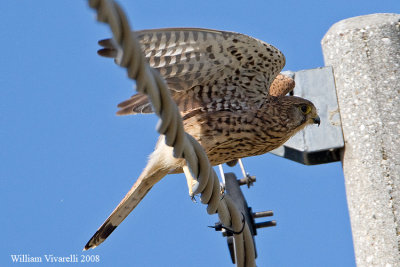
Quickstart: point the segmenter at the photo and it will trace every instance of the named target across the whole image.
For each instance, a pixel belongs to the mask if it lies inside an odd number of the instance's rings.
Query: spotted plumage
[[[294,87],[294,80],[279,73],[285,65],[285,58],[281,52],[270,44],[242,34],[222,31],[190,28],[180,29],[164,29],[139,31],[133,33],[139,39],[146,57],[151,67],[155,68],[165,79],[171,91],[172,97],[177,104],[183,118],[184,129],[196,139],[204,148],[210,160],[211,164],[215,165],[250,156],[263,154],[281,145],[297,132],[312,123],[320,123],[315,107],[310,101],[301,98],[284,95]],[[102,243],[136,206],[152,187],[156,183],[167,174],[181,172],[185,161],[172,157],[172,148],[165,145],[163,137],[160,137],[155,150],[152,154],[146,167],[134,185],[121,202],[86,245],[85,249],[93,248]],[[123,115],[153,112],[146,95],[137,94],[117,106],[121,109],[116,114]],[[111,40],[107,39],[99,42],[103,47],[98,54],[109,57],[117,57],[118,51]]]

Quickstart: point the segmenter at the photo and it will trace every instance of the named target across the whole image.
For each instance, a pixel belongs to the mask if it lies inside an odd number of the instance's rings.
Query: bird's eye
[[[303,114],[307,114],[311,112],[312,109],[310,105],[301,105],[299,108]]]

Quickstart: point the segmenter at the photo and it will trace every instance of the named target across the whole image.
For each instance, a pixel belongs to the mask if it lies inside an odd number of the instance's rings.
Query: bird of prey
[[[139,40],[148,63],[164,77],[170,89],[172,98],[177,104],[182,117],[185,131],[191,135],[201,144],[213,166],[246,157],[263,154],[280,146],[297,132],[308,125],[321,123],[316,108],[310,101],[297,97],[285,95],[294,87],[294,80],[279,73],[285,65],[285,57],[277,48],[260,40],[238,33],[206,29],[190,28],[169,28],[132,32]],[[84,249],[94,248],[104,241],[138,204],[158,181],[168,174],[181,172],[185,166],[184,160],[173,157],[172,148],[166,145],[163,136],[161,136],[145,168],[130,190],[111,214],[88,242]],[[138,93],[118,105],[120,109],[116,114],[123,115],[152,112],[152,108],[145,94]],[[104,48],[99,50],[99,54],[108,57],[116,57],[118,52],[110,38],[99,42]]]

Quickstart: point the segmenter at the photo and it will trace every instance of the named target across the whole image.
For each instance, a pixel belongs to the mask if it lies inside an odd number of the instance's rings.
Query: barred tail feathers
[[[169,173],[179,168],[183,161],[177,159],[172,156],[172,148],[165,145],[165,141],[163,135],[159,140],[155,151],[151,155],[147,165],[133,186],[111,214],[87,243],[83,249],[86,250],[94,248],[102,243],[142,200],[154,185]]]

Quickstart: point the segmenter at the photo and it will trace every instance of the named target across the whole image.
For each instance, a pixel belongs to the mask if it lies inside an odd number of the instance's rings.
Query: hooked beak
[[[312,119],[314,124],[318,124],[319,127],[320,123],[320,117],[317,115],[316,117]]]

